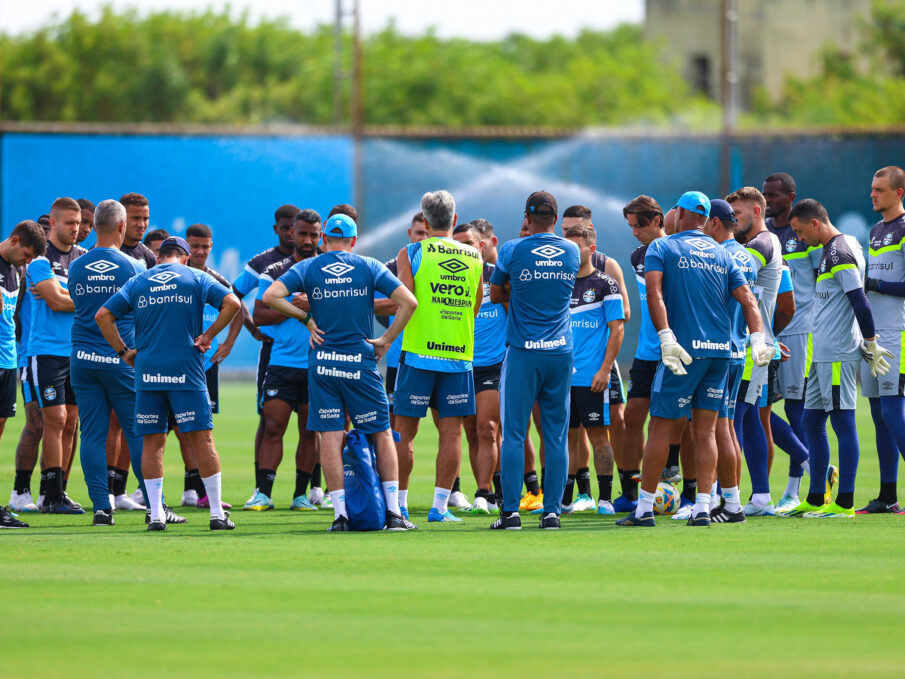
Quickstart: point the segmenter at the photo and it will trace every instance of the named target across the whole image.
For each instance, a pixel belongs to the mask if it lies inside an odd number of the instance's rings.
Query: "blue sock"
[[[769,493],[769,474],[768,470],[769,458],[768,446],[765,433],[760,418],[759,407],[739,401],[736,406],[735,419],[737,423],[741,418],[743,427],[742,436],[744,454],[751,479],[752,493]]]
[[[881,412],[883,421],[890,434],[892,449],[897,452],[888,451],[888,462],[884,466],[884,457],[881,453],[878,440],[878,453],[880,460],[881,482],[896,483],[898,470],[898,454],[905,456],[905,396],[884,396],[879,399],[881,407]]]
[[[805,409],[801,421],[805,433],[810,462],[810,478],[808,502],[815,505],[822,505],[825,491],[826,476],[830,458],[830,452],[826,429],[827,412],[821,410]]]
[[[830,419],[838,441],[839,451],[839,485],[836,502],[841,506],[848,508],[852,507],[855,483],[860,453],[859,443],[857,435],[856,416],[855,410],[832,410],[830,414]]]
[[[771,427],[774,443],[790,456],[789,471],[789,477],[800,478],[803,474],[802,463],[808,459],[807,449],[790,425],[775,413],[771,411]]]
[[[805,432],[802,420],[804,412],[804,399],[785,399],[785,408],[786,418],[793,431],[801,443],[805,443]]]
[[[869,398],[871,414],[875,430],[876,447],[879,461],[880,479],[881,483],[897,482],[898,460],[899,450],[891,431],[887,424],[885,414],[889,413],[891,421],[896,419],[894,400],[904,400],[900,397]],[[883,403],[884,399],[891,399],[889,404],[885,409]],[[899,414],[897,418],[905,420],[905,415]]]

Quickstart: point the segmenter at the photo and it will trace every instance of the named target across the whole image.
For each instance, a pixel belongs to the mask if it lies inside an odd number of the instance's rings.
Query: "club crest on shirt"
[[[797,247],[797,240],[793,238],[789,238],[786,242],[785,246],[787,252],[794,252]]]
[[[587,303],[592,303],[595,298],[595,292],[592,290],[586,290],[582,296],[583,301]]]
[[[891,244],[893,239],[893,234],[891,233],[887,233],[884,237],[882,241],[883,245],[887,246]]]

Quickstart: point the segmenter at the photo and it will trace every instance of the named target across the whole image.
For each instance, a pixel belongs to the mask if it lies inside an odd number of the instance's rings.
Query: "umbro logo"
[[[354,266],[341,262],[337,262],[321,268],[323,271],[335,277],[339,277],[353,270]]]
[[[695,237],[687,241],[689,245],[700,250],[707,250],[712,248],[716,246],[716,242],[711,239],[708,239]]]
[[[107,261],[99,261],[86,265],[86,269],[95,273],[102,274],[118,268],[118,265]]]
[[[442,268],[451,273],[457,274],[468,268],[466,264],[456,259],[449,259],[437,264]]]
[[[148,280],[161,284],[165,284],[178,277],[180,275],[174,272],[168,271],[164,271],[155,274],[148,277]]]
[[[551,245],[543,245],[531,250],[532,253],[544,258],[549,259],[563,255],[565,251],[558,247]]]

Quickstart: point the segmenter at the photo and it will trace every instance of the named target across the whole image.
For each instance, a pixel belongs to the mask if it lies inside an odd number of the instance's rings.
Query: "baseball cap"
[[[525,213],[550,216],[558,214],[558,210],[557,203],[553,195],[545,191],[536,191],[529,196],[526,203]]]
[[[186,240],[178,236],[170,236],[163,241],[160,245],[161,249],[168,246],[176,246],[182,249],[187,255],[191,253],[190,247],[186,241]]]
[[[738,223],[733,209],[727,201],[720,199],[715,199],[710,202],[710,210],[709,217],[716,217],[723,221]]]
[[[357,236],[357,225],[349,216],[340,213],[329,217],[323,225],[323,234],[326,236],[341,238],[349,238]]]
[[[711,205],[710,200],[702,193],[698,191],[688,191],[681,196],[674,207],[682,208],[689,211],[705,216],[709,216]]]

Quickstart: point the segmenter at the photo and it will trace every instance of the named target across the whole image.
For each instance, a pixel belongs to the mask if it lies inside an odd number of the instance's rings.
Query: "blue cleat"
[[[612,504],[615,513],[621,513],[634,512],[637,507],[637,500],[630,500],[623,495],[620,495]]]
[[[656,524],[653,512],[645,512],[641,517],[637,517],[634,513],[631,513],[626,517],[616,522],[616,526],[641,527],[654,527]]]
[[[447,508],[446,512],[441,514],[437,509],[432,507],[429,512],[428,517],[428,522],[460,522],[463,520],[453,515]]]

